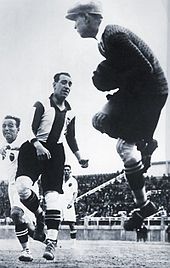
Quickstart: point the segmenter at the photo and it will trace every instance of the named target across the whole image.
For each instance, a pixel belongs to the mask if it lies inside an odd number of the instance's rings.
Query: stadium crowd
[[[84,196],[77,204],[77,214],[79,218],[95,213],[95,216],[109,217],[114,216],[118,216],[120,211],[127,211],[127,216],[134,207],[134,202],[131,193],[130,189],[126,180],[122,179],[121,181],[116,179],[113,183],[110,184],[105,187],[98,187],[98,191],[97,191],[90,195]],[[152,176],[150,177],[146,176],[146,183],[148,195],[149,199],[155,202],[158,207],[162,209],[163,207],[167,214],[170,215],[170,205],[169,201],[170,191],[170,176],[163,175],[162,177],[156,177]],[[86,188],[86,192],[102,183],[103,183],[118,175],[118,172],[113,174],[103,174],[90,176],[78,176],[77,178],[79,186],[79,197],[84,193]]]
[[[10,205],[8,195],[8,186],[7,181],[1,181],[0,186],[0,218],[4,218],[9,217],[10,213]]]
[[[134,207],[134,203],[129,186],[125,178],[121,179],[117,179],[113,180],[115,178],[121,173],[117,172],[117,173],[86,175],[75,176],[78,182],[79,188],[78,193],[78,197],[84,194],[84,196],[77,201],[76,204],[77,220],[93,214],[94,216],[99,217],[109,217],[118,216],[121,211],[127,211],[127,216]],[[164,175],[160,177],[151,176],[146,178],[146,184],[147,188],[148,196],[159,208],[163,208],[167,215],[170,216],[170,176]],[[9,217],[10,213],[8,194],[7,188],[8,186],[5,181],[1,181],[0,186],[0,215],[1,219],[4,218]],[[97,187],[97,190],[92,193],[88,194],[88,190],[89,191]]]

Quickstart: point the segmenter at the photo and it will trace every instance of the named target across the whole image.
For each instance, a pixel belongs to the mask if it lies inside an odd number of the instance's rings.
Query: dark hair
[[[20,122],[21,122],[20,118],[14,116],[9,115],[5,116],[4,120],[5,119],[12,119],[16,121],[16,127],[19,128],[20,126]]]
[[[54,75],[54,81],[57,82],[58,82],[58,81],[60,77],[60,75],[65,75],[71,77],[71,75],[69,73],[65,72],[61,72]]]
[[[71,166],[69,164],[65,164],[64,167],[64,168],[67,167],[71,169]]]

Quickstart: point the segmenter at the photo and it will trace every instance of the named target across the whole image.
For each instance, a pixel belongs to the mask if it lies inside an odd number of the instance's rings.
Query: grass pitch
[[[30,247],[34,260],[28,263],[19,261],[18,257],[20,253],[20,245],[16,239],[8,239],[4,240],[0,240],[0,268],[47,268],[52,268],[56,267],[61,268],[132,268],[170,268],[170,243],[150,242],[120,241],[110,241],[97,240],[93,241],[85,240],[78,240],[75,248],[71,248],[71,241],[67,240],[59,241],[56,250],[55,261],[47,261],[41,257],[44,251],[45,245],[39,242],[31,240],[30,243]]]

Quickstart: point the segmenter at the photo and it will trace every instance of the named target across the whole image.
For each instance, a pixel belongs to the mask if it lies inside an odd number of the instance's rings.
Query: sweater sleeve
[[[105,30],[105,31],[103,35],[103,41],[106,47],[106,51],[108,51],[109,55],[114,63],[121,68],[125,69],[127,68],[131,68],[135,69],[136,68],[140,69],[140,71],[152,73],[153,72],[153,68],[151,63],[150,63],[149,59],[147,59],[143,52],[144,51],[148,48],[144,42],[141,39],[139,44],[143,48],[141,49],[131,40],[130,35],[129,35],[125,32],[118,31],[116,27],[108,25]]]
[[[76,153],[74,152],[78,151],[78,147],[77,142],[75,136],[75,117],[73,117],[73,118],[69,123],[67,127],[66,138],[68,145],[73,153]]]
[[[35,110],[32,123],[32,130],[35,136],[36,136],[37,132],[38,129],[41,121],[42,116],[44,112],[44,107],[41,102],[36,102],[33,107],[35,108]]]

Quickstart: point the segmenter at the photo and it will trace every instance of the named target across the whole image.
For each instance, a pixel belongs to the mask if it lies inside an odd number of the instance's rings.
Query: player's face
[[[84,16],[77,16],[76,20],[75,21],[75,28],[80,35],[81,37],[85,38],[87,34],[87,24]]]
[[[71,171],[69,167],[65,167],[64,170],[64,174],[65,178],[69,178],[69,177],[71,173]]]
[[[92,17],[87,14],[85,15],[78,15],[75,20],[75,28],[79,34],[82,38],[95,38],[97,34],[99,27],[100,22],[96,20]]]
[[[8,143],[12,143],[16,138],[18,134],[19,129],[16,125],[16,121],[13,119],[4,119],[2,126],[2,132],[4,137]]]
[[[60,75],[60,77],[58,81],[59,82],[54,82],[53,84],[54,90],[54,94],[56,98],[61,99],[65,99],[69,94],[71,89],[72,83],[71,77],[70,77],[66,75]]]

